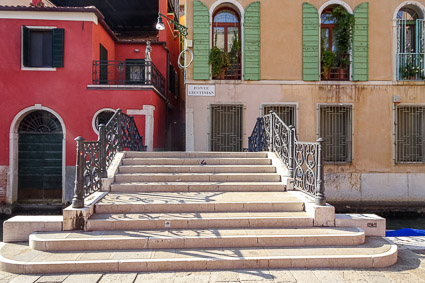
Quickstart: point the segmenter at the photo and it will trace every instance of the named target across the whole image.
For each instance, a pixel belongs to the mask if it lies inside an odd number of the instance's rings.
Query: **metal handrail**
[[[134,60],[119,61],[107,60],[94,60],[92,66],[92,83],[95,85],[153,85],[160,93],[165,94],[165,79],[164,77],[152,61],[142,59],[138,60],[134,59]]]
[[[249,151],[253,152],[264,151],[268,151],[276,153],[280,160],[288,169],[288,175],[294,179],[294,189],[300,190],[315,197],[315,203],[322,206],[327,204],[324,192],[323,149],[323,145],[324,139],[320,138],[315,142],[302,142],[297,140],[295,127],[286,125],[272,110],[271,113],[258,118],[255,126],[251,135],[248,139]]]
[[[84,198],[101,189],[101,178],[107,177],[107,168],[109,167],[118,151],[128,150],[135,151],[146,151],[147,147],[143,145],[143,139],[138,130],[133,118],[123,113],[121,109],[117,110],[106,125],[99,125],[99,133],[97,141],[86,141],[80,136],[75,139],[77,143],[77,150],[76,173],[74,191],[74,196],[72,202],[72,208],[80,208],[84,207]]]

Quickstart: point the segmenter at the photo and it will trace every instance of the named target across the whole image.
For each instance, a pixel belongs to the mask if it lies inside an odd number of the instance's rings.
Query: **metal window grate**
[[[425,163],[425,106],[397,106],[396,111],[396,151],[395,149],[397,163]]]
[[[268,115],[271,110],[275,112],[284,123],[288,126],[295,126],[296,128],[296,105],[291,105],[285,104],[287,105],[264,105],[263,108],[263,115]]]
[[[324,146],[324,161],[335,163],[352,163],[352,107],[348,105],[319,105],[319,135],[325,139]]]
[[[211,151],[218,151],[235,152],[242,151],[242,113],[243,105],[211,105]]]

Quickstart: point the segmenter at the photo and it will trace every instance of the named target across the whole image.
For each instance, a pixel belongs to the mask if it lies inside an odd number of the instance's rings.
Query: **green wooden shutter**
[[[369,3],[362,3],[354,10],[355,23],[353,35],[353,75],[352,79],[355,81],[368,81],[368,17]]]
[[[202,2],[196,0],[194,2],[193,20],[194,56],[193,62],[194,68],[194,73],[193,78],[196,80],[208,80],[210,77],[209,57],[210,43],[209,41],[210,39],[209,10]]]
[[[319,63],[320,65],[319,50],[320,46],[319,41],[319,17],[317,9],[311,4],[307,3],[303,3],[303,81],[319,81]]]
[[[23,40],[22,44],[23,66],[29,66],[29,54],[30,48],[29,44],[30,40],[29,39],[30,33],[29,29],[25,26],[22,26],[22,40]]]
[[[244,80],[260,80],[260,55],[261,57],[260,48],[260,2],[253,2],[246,8],[244,18],[244,50],[243,54],[244,58]]]
[[[53,29],[52,32],[52,66],[55,67],[64,67],[64,29]]]

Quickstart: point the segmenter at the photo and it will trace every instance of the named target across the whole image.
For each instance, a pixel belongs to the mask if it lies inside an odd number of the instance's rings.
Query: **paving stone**
[[[266,281],[272,282],[274,281],[274,277],[272,276],[268,270],[236,270],[237,273],[238,271],[239,279],[241,282],[258,281]]]
[[[175,275],[173,283],[197,283],[210,282],[211,273],[210,272],[206,272],[200,271],[202,272],[183,273],[185,272],[176,272]]]
[[[317,278],[322,282],[331,283],[337,282],[338,283],[343,281],[343,279],[336,273],[334,273],[334,270],[328,269],[321,269],[317,270],[312,270],[312,271]]]
[[[42,276],[36,281],[34,282],[41,283],[57,283],[62,282],[71,274],[49,274],[51,275],[46,275]]]
[[[134,283],[146,283],[165,282],[173,282],[175,274],[174,272],[148,272],[144,273],[138,273]]]
[[[297,281],[298,282],[319,283],[321,282],[311,270],[303,269],[295,269],[290,271],[293,276]]]
[[[238,272],[234,271],[211,271],[210,283],[211,282],[240,282]]]
[[[8,282],[12,283],[32,283],[37,281],[41,276],[42,275],[19,275],[13,278],[13,279]]]
[[[298,282],[289,270],[278,270],[270,269],[269,272],[273,278],[275,283],[293,283]]]
[[[103,274],[101,273],[82,273],[80,274],[72,274],[67,277],[63,282],[64,283],[98,283]]]
[[[381,283],[394,282],[385,276],[384,272],[378,270],[372,271],[366,270],[362,270],[358,273],[369,283]]]
[[[332,272],[336,274],[342,279],[342,282],[346,282],[367,283],[366,279],[357,271],[355,270],[336,270]]]
[[[0,275],[0,281],[1,283],[5,282],[22,283],[32,283],[36,281],[39,277],[40,279],[40,275],[21,275],[5,272],[1,272]]]
[[[389,272],[384,272],[385,276],[394,282],[411,283],[416,283],[422,281],[418,277],[408,272],[396,272],[393,271]]]
[[[138,274],[136,273],[109,273],[103,275],[100,280],[99,283],[113,283],[117,282],[124,283],[130,283],[134,282]]]

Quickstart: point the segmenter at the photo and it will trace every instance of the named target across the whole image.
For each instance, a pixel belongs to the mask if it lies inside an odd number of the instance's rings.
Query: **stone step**
[[[132,158],[126,157],[128,158],[123,159],[123,165],[201,165],[201,161],[205,161],[207,165],[271,165],[271,160],[267,158],[189,158]]]
[[[87,222],[87,230],[116,230],[169,229],[202,229],[225,228],[271,228],[294,227],[313,227],[313,219],[307,212],[209,212],[199,212],[185,213],[143,213],[107,214],[97,213],[90,217]]]
[[[254,166],[250,165],[125,165],[119,167],[119,172],[122,173],[276,173],[276,167],[269,165],[258,165]]]
[[[3,271],[24,274],[64,273],[75,272],[137,272],[207,270],[224,269],[261,269],[284,268],[382,268],[394,264],[397,260],[397,246],[383,238],[375,237],[368,237],[364,244],[352,246],[339,246],[277,247],[225,248],[192,249],[126,250],[78,251],[58,251],[54,252],[36,251],[24,244],[1,244],[0,259]]]
[[[147,174],[139,173],[135,173],[131,174],[118,174],[114,177],[116,182],[251,182],[249,181],[258,182],[280,182],[280,176],[276,173],[184,173],[180,174],[176,173],[175,174],[157,173],[158,174],[150,173],[152,174],[146,173]]]
[[[312,228],[244,229],[210,229],[204,230],[200,229],[186,230],[182,229],[162,230],[151,230],[135,231],[129,230],[85,232],[81,231],[55,232],[39,232],[29,235],[30,247],[35,250],[48,251],[100,250],[145,249],[197,248],[262,247],[294,246],[357,245],[364,244],[365,234],[360,228]]]
[[[141,192],[131,193],[117,193],[113,192],[106,195],[101,201],[96,204],[96,213],[127,213],[150,212],[156,213],[161,212],[227,212],[284,211],[304,211],[304,202],[287,192],[161,192],[145,193]]]
[[[268,152],[195,152],[141,152],[127,151],[125,157],[128,158],[187,158],[204,158],[202,159],[209,158],[268,158]]]
[[[111,185],[111,191],[114,192],[249,192],[263,192],[267,191],[284,192],[284,185],[280,182],[203,182],[116,182]]]

